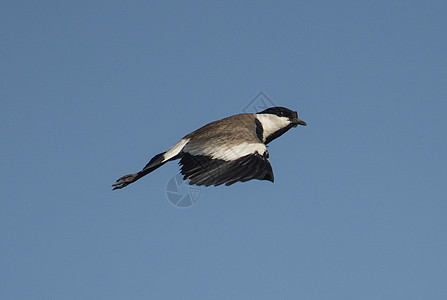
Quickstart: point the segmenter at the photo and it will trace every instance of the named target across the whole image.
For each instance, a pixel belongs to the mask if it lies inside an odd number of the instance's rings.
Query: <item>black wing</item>
[[[214,159],[208,156],[200,155],[192,155],[188,153],[183,153],[179,163],[181,166],[181,172],[184,176],[185,180],[190,179],[189,184],[201,185],[208,186],[213,185],[217,186],[225,183],[226,186],[233,184],[238,181],[243,182],[253,179],[266,180],[273,182],[274,178],[272,168],[268,159],[268,153],[267,151],[262,155],[256,153],[247,155],[237,159],[228,161],[220,159]]]

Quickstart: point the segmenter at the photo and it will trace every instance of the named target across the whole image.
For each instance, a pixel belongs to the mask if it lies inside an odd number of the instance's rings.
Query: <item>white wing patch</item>
[[[255,114],[256,118],[261,122],[263,129],[263,142],[265,142],[266,138],[273,133],[283,128],[284,128],[290,124],[290,120],[286,117],[281,117],[271,114]]]
[[[266,146],[262,143],[245,143],[247,142],[229,147],[216,146],[218,147],[212,147],[201,145],[186,145],[184,151],[192,155],[201,155],[210,156],[211,158],[224,160],[228,161],[235,160],[244,156],[251,154],[257,153],[263,155],[266,150]]]
[[[164,162],[172,158],[181,152],[185,146],[189,141],[189,139],[182,139],[178,142],[168,150],[166,152],[164,155],[164,157],[163,162]]]

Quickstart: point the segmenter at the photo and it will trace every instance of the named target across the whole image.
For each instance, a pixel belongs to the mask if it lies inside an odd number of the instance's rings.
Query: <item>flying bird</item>
[[[272,107],[255,114],[246,113],[234,115],[208,124],[187,135],[165,152],[155,155],[139,173],[125,175],[117,180],[112,189],[120,189],[134,182],[170,161],[180,159],[181,172],[184,176],[184,180],[189,180],[190,185],[216,186],[224,184],[228,186],[238,182],[244,182],[254,179],[274,181],[273,171],[269,161],[269,155],[266,145],[286,132],[293,127],[300,125],[307,126],[306,122],[299,119],[297,112],[283,107]]]

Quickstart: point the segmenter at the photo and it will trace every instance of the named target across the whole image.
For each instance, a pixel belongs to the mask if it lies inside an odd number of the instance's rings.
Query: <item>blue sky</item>
[[[122,1],[3,1],[0,10],[0,31],[2,39],[0,74],[1,124],[0,299],[414,299],[445,299],[447,294],[446,147],[447,79],[446,1],[254,1],[215,3],[208,1],[175,2]],[[269,145],[270,158],[275,174],[275,183],[257,180],[228,187],[201,188],[199,200],[186,209],[173,206],[166,197],[167,183],[179,172],[176,163],[171,163],[124,189],[112,192],[111,184],[122,175],[140,170],[152,156],[166,150],[184,135],[209,122],[240,112],[262,91],[276,104],[296,110],[308,126],[294,129]],[[189,192],[183,185],[180,193]]]

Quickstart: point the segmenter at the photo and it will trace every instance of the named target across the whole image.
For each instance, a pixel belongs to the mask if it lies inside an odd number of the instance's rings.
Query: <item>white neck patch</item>
[[[261,122],[263,129],[263,142],[265,142],[266,138],[273,133],[287,126],[291,123],[288,117],[280,117],[276,115],[270,114],[255,114],[256,118]]]

